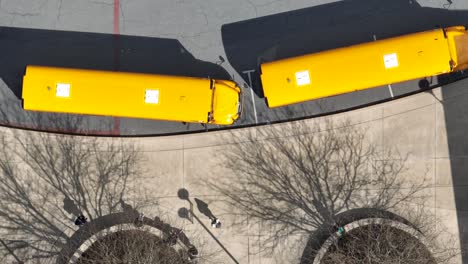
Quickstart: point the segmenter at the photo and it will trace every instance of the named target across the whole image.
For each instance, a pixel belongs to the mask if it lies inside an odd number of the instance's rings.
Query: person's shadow
[[[205,202],[197,198],[194,198],[195,201],[198,209],[200,212],[201,213],[206,216],[212,221],[216,219],[217,219],[208,207],[208,204]]]
[[[75,201],[71,200],[67,195],[63,200],[63,209],[68,213],[76,217],[81,214],[81,212],[77,206],[74,202]]]

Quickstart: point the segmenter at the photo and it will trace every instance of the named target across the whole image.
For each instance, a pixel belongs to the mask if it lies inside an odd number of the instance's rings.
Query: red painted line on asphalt
[[[118,117],[114,117],[113,120],[114,126],[112,132],[111,130],[111,135],[120,135],[120,118]]]
[[[114,44],[114,67],[117,71],[120,67],[120,39],[119,37],[120,33],[120,29],[119,25],[120,21],[120,0],[114,0],[114,17],[113,22]],[[120,135],[120,118],[114,116],[113,120],[114,124],[113,128],[111,132],[111,135]]]
[[[120,0],[114,0],[114,20],[113,24],[114,28],[114,34],[120,34],[119,25],[120,6]]]

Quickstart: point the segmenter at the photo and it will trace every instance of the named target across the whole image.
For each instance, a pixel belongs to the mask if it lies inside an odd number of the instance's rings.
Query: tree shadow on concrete
[[[158,38],[92,33],[33,29],[6,27],[0,27],[0,61],[4,62],[0,66],[0,76],[18,98],[21,98],[21,84],[26,65],[39,65],[104,70],[109,70],[199,77],[209,77],[224,79],[230,79],[229,74],[221,67],[213,63],[198,60],[185,49],[178,40]]]
[[[10,130],[9,133],[3,133],[1,137],[2,149],[0,153],[0,210],[1,232],[9,249],[24,260],[36,260],[43,263],[56,257],[61,248],[65,245],[76,228],[74,221],[77,215],[83,215],[91,221],[102,216],[122,211],[121,201],[128,195],[134,192],[133,186],[142,178],[141,169],[138,165],[142,157],[136,145],[123,143],[118,139],[101,140],[97,138],[74,137],[48,133],[36,133],[19,130]],[[132,202],[137,205],[145,204],[154,206],[155,200],[144,195],[138,195],[133,198]],[[9,253],[0,248],[0,258]],[[65,123],[73,128],[74,122]]]
[[[265,127],[242,134],[242,138],[233,134],[228,136],[236,138],[238,144],[234,144],[223,155],[223,164],[230,172],[220,180],[208,182],[208,185],[225,197],[229,212],[236,215],[233,224],[241,229],[249,225],[257,224],[263,236],[261,242],[262,250],[269,253],[290,238],[300,240],[324,225],[332,228],[338,225],[336,215],[353,208],[377,208],[383,210],[394,209],[409,201],[417,201],[426,197],[421,192],[427,185],[425,180],[408,182],[400,176],[407,171],[408,154],[403,154],[394,148],[380,148],[366,128],[355,126],[346,120],[339,122],[326,121],[316,122],[294,122],[278,126]]]
[[[263,97],[259,76],[258,69],[260,63],[285,58],[366,42],[373,41],[373,36],[380,39],[441,27],[468,24],[468,11],[456,11],[444,9],[422,7],[416,1],[400,0],[385,1],[375,0],[351,0],[332,3],[233,23],[222,25],[222,35],[224,47],[229,61],[247,83],[247,76],[243,71],[254,69],[257,71],[252,75],[254,82],[254,90],[259,97]],[[351,65],[336,65],[337,79],[340,70],[344,70]]]

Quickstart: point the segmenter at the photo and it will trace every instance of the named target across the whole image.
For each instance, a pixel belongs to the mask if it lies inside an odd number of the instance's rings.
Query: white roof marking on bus
[[[392,54],[387,54],[383,56],[385,67],[386,69],[398,67],[399,65],[397,55],[396,53],[390,53]]]
[[[66,98],[70,97],[70,84],[66,83],[57,83],[56,88],[56,96],[59,97],[66,97]]]
[[[159,102],[159,90],[154,90],[149,89],[145,90],[145,103],[152,104],[158,104]]]
[[[296,80],[296,82],[298,86],[306,85],[310,84],[310,80],[309,71],[305,70],[305,71],[296,72],[295,74]]]

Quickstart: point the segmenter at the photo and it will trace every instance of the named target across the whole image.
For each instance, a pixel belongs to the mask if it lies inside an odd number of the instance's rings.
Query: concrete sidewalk
[[[170,220],[173,226],[184,229],[193,242],[203,244],[201,254],[214,254],[214,263],[234,263],[199,223],[188,221],[177,216],[180,207],[190,207],[189,203],[178,198],[177,194],[180,188],[188,189],[193,205],[195,197],[206,202],[213,213],[221,218],[223,224],[221,229],[211,228],[209,219],[201,214],[194,205],[194,211],[204,223],[226,248],[239,262],[252,264],[263,263],[286,263],[284,257],[300,257],[303,249],[300,245],[285,247],[272,255],[257,254],[260,248],[259,239],[262,235],[257,227],[253,226],[248,227],[247,232],[242,232],[231,224],[235,216],[228,214],[229,209],[221,202],[214,191],[206,186],[207,180],[226,176],[233,173],[222,166],[220,156],[233,142],[225,139],[231,138],[232,133],[245,133],[254,128],[179,136],[144,138],[120,138],[122,143],[136,143],[143,152],[145,177],[134,187],[139,192],[149,192],[159,203],[159,208],[149,207],[141,209],[147,217],[159,216]],[[466,230],[459,230],[460,223],[467,215],[463,212],[457,212],[456,195],[455,191],[464,193],[467,186],[454,186],[452,180],[453,160],[465,155],[461,152],[455,156],[451,155],[446,124],[446,108],[457,109],[461,112],[465,111],[468,93],[464,90],[468,84],[466,80],[446,88],[439,88],[402,99],[371,107],[327,117],[333,121],[348,120],[354,125],[363,127],[368,131],[370,140],[384,146],[394,147],[403,153],[411,154],[407,163],[408,171],[402,177],[410,181],[425,178],[431,186],[425,191],[430,197],[425,204],[434,214],[437,227],[443,227],[456,237],[463,237]],[[13,135],[15,131],[11,129],[1,128],[2,134]],[[312,125],[326,120],[326,118],[304,121]],[[446,89],[450,89],[452,96],[448,98],[443,98]],[[103,142],[116,139],[100,138]],[[128,197],[134,196],[129,192]],[[462,127],[459,132],[464,133]]]
[[[386,146],[395,147],[403,153],[409,153],[408,170],[402,177],[408,177],[408,180],[420,180],[416,177],[424,177],[431,187],[425,191],[432,197],[425,204],[433,210],[439,224],[458,237],[459,232],[452,180],[451,156],[449,151],[444,112],[444,104],[459,104],[461,100],[465,100],[463,86],[467,86],[466,80],[459,88],[453,87],[442,89],[456,89],[461,96],[444,99],[440,88],[392,102],[331,117],[335,121],[347,119],[354,125],[365,127],[374,141]],[[146,168],[150,177],[143,185],[151,187],[160,199],[161,205],[173,219],[177,218],[177,209],[188,204],[177,197],[177,191],[181,188],[187,188],[192,199],[196,197],[208,202],[212,211],[216,214],[226,213],[222,204],[216,201],[216,193],[203,184],[209,179],[224,176],[231,172],[224,169],[219,163],[220,153],[226,150],[231,142],[225,142],[232,132],[217,132],[174,137],[127,139],[139,143],[146,154]],[[240,263],[274,263],[275,256],[263,256],[255,254],[258,250],[258,239],[261,234],[254,228],[243,234],[229,227],[232,216],[223,215],[223,228],[213,231]],[[198,230],[199,234],[204,234],[198,224],[185,221],[184,224],[188,230]],[[301,250],[291,250],[290,253],[302,253]],[[235,133],[242,133],[246,130],[235,130]],[[225,263],[231,262],[225,254]],[[316,120],[308,120],[312,126]],[[210,239],[206,234],[206,241]]]

